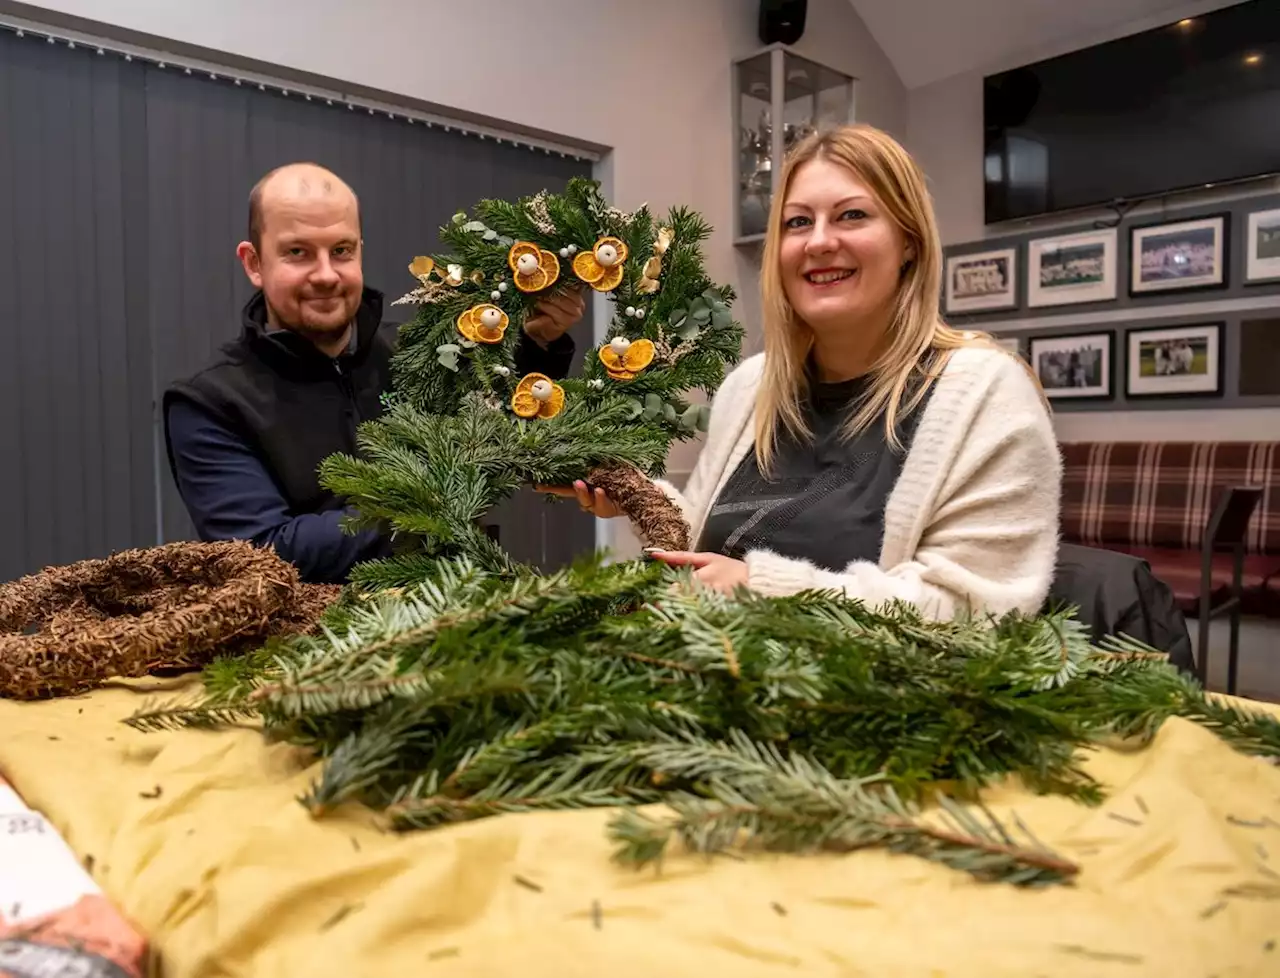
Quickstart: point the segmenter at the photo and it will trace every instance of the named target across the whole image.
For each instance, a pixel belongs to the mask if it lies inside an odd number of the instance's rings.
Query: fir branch
[[[666,800],[676,813],[675,820],[659,821],[634,812],[624,812],[610,824],[611,836],[621,844],[615,856],[620,861],[641,865],[661,859],[671,837],[679,836],[688,848],[701,853],[719,853],[737,844],[793,852],[815,849],[844,852],[874,846],[913,854],[969,873],[979,879],[1029,885],[1060,882],[1073,876],[1079,869],[1030,838],[1021,844],[988,812],[984,822],[943,797],[939,800],[950,826],[941,828],[925,821],[917,809],[874,780],[839,780],[811,760],[781,754],[774,746],[755,744],[735,731],[731,743],[708,745],[675,742],[638,748],[636,760],[666,775],[705,783],[704,794],[677,793]]]

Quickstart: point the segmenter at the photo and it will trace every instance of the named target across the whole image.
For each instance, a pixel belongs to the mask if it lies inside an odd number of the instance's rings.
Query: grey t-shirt
[[[878,561],[883,538],[885,509],[928,396],[897,427],[904,448],[895,452],[886,442],[883,416],[850,440],[841,439],[840,427],[856,408],[869,380],[864,377],[845,382],[812,384],[806,415],[814,437],[809,443],[784,432],[780,437],[772,478],[766,478],[758,469],[754,451],[749,452],[727,482],[709,514],[696,549],[741,558],[752,549],[767,549],[782,556],[808,560],[824,569],[840,572],[852,561]]]

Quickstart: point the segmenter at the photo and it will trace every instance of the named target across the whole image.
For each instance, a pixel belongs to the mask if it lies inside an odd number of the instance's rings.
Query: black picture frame
[[[1189,322],[1126,329],[1124,338],[1125,348],[1125,400],[1154,400],[1222,398],[1225,394],[1226,364],[1226,322],[1222,320],[1198,320]],[[1178,374],[1170,375],[1173,379],[1166,390],[1134,390],[1133,368],[1140,360],[1135,361],[1133,355],[1133,343],[1144,335],[1164,334],[1169,338],[1174,338],[1168,334],[1210,332],[1214,335],[1214,348],[1211,355],[1215,358],[1214,369],[1203,375],[1212,378],[1214,386],[1211,390],[1199,389],[1187,384],[1177,387]]]
[[[1128,285],[1130,297],[1143,299],[1211,290],[1228,289],[1230,281],[1231,235],[1232,216],[1230,212],[1223,211],[1192,218],[1135,225],[1129,228]],[[1154,234],[1162,229],[1194,228],[1187,226],[1208,225],[1221,222],[1217,233],[1220,246],[1219,276],[1217,281],[1197,282],[1191,284],[1142,288],[1137,264],[1141,253],[1141,238]]]
[[[1035,335],[1029,337],[1025,355],[1048,398],[1052,401],[1070,402],[1085,401],[1094,402],[1115,400],[1116,394],[1116,330],[1082,330],[1078,332]],[[1105,340],[1106,363],[1103,375],[1105,390],[1089,390],[1077,394],[1077,388],[1046,383],[1045,367],[1040,358],[1042,354],[1052,352],[1048,347],[1068,347],[1074,343],[1088,340]]]

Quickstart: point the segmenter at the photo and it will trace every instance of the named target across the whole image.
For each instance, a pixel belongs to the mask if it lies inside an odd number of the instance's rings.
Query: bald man
[[[166,390],[163,404],[169,461],[176,483],[201,540],[243,539],[273,547],[311,582],[344,582],[353,564],[389,553],[389,542],[373,530],[354,535],[343,532],[344,502],[319,485],[317,469],[323,459],[337,452],[356,454],[356,425],[382,414],[381,395],[388,390],[396,327],[381,324],[383,295],[363,283],[360,215],[357,196],[337,175],[315,164],[293,164],[268,172],[250,192],[248,239],[239,243],[236,254],[256,291],[243,310],[241,335],[223,348],[215,364]],[[545,298],[527,321],[516,356],[518,370],[562,377],[568,372],[575,346],[567,331],[584,316],[585,302],[579,290]]]

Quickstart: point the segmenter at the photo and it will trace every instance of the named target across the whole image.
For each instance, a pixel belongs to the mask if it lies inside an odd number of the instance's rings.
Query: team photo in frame
[[[1245,283],[1280,282],[1280,208],[1249,213],[1245,246],[1246,264]]]
[[[947,314],[1017,309],[1017,248],[1005,248],[978,253],[953,256],[946,259],[945,303]]]
[[[1167,327],[1152,327],[1131,329],[1126,332],[1126,398],[1204,396],[1220,396],[1223,392],[1224,369],[1223,340],[1225,330],[1223,322],[1208,322]]]
[[[1230,215],[1223,213],[1190,220],[1133,227],[1130,232],[1130,294],[1134,296],[1160,294],[1226,287],[1227,281],[1228,242]]]
[[[1028,359],[1049,399],[1104,400],[1113,398],[1114,330],[1031,338]]]
[[[1033,240],[1028,243],[1028,307],[1045,307],[1109,301],[1117,298],[1118,263],[1117,258],[1118,231],[1114,228],[1099,230]]]

